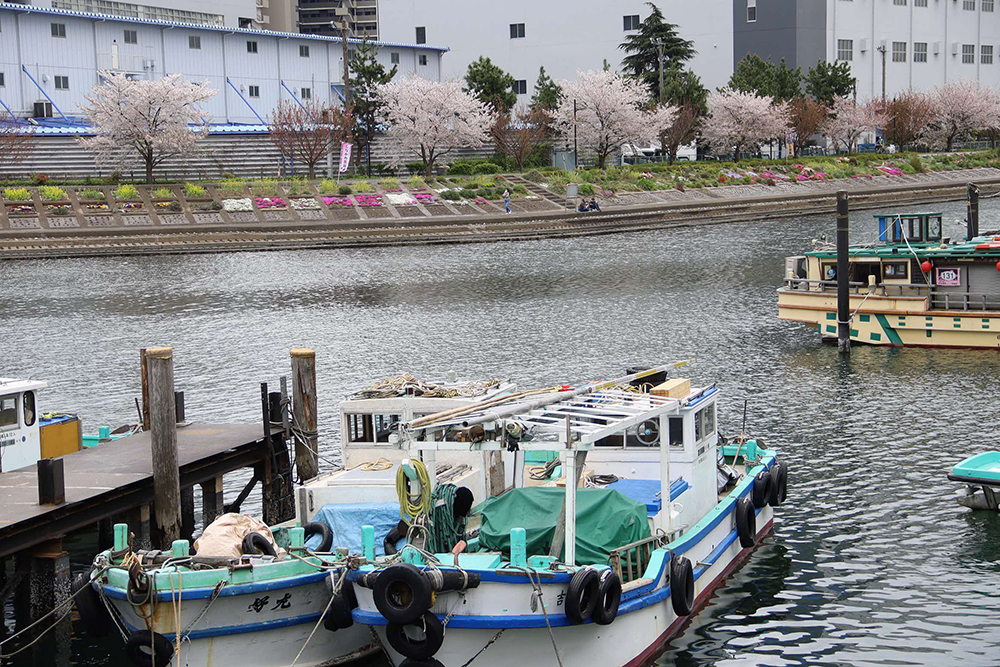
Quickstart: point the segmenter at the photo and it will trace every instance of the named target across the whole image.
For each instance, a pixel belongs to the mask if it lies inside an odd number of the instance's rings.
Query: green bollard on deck
[[[526,538],[526,532],[524,528],[517,527],[510,530],[510,540],[511,566],[516,567],[527,567]]]
[[[113,533],[114,533],[113,544],[113,550],[117,552],[122,551],[128,547],[129,526],[125,523],[114,524]]]
[[[99,439],[104,440],[109,439],[111,435],[110,427],[106,426],[102,426],[98,428],[99,434]]]
[[[372,562],[375,560],[375,531],[373,525],[363,525],[361,530],[362,548],[362,552],[364,557],[367,561]]]
[[[190,556],[190,542],[185,539],[173,541],[171,547],[171,556],[175,558],[181,558]]]
[[[303,549],[305,546],[305,532],[303,527],[296,527],[289,530],[290,549]]]

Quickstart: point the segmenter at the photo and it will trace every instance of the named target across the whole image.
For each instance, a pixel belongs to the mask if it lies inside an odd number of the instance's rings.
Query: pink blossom
[[[353,202],[351,201],[349,197],[345,197],[324,196],[322,199],[323,203],[328,206],[334,205],[343,206],[353,206]]]
[[[704,128],[704,135],[711,145],[713,152],[720,154],[732,153],[737,156],[742,149],[754,147],[759,144],[784,135],[788,124],[787,108],[783,104],[775,105],[772,97],[760,96],[752,93],[723,89],[709,94],[708,103],[710,116]]]
[[[928,125],[925,135],[933,146],[951,150],[955,141],[969,138],[978,131],[989,128],[995,128],[1000,122],[1000,98],[995,89],[988,87],[979,87],[976,81],[963,80],[947,84],[930,92],[929,96],[934,112],[934,118]]]
[[[883,111],[881,103],[874,99],[860,104],[848,97],[837,97],[834,102],[833,111],[824,126],[824,133],[835,143],[839,143],[850,153],[855,151],[859,137],[866,132],[872,132],[884,128],[890,118],[887,113]]]
[[[262,197],[255,198],[255,203],[258,209],[281,208],[285,207],[287,205],[284,199],[276,197],[270,198]]]

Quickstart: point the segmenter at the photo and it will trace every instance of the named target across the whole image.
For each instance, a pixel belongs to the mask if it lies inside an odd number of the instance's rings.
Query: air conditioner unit
[[[940,55],[941,51],[941,43],[940,41],[937,41],[933,42],[933,54],[936,55]]]
[[[868,51],[868,38],[862,38],[859,42],[859,52],[864,53]]]
[[[959,46],[958,42],[952,42],[951,47],[951,52],[953,56],[958,55],[959,51]]]

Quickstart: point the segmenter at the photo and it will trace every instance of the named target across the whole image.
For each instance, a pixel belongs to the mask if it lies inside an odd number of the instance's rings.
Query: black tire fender
[[[375,604],[381,614],[391,623],[401,625],[409,624],[418,620],[433,605],[433,593],[431,583],[415,566],[405,563],[396,563],[379,573],[373,588],[373,596]]]
[[[573,576],[568,587],[565,602],[565,614],[572,623],[583,623],[591,616],[598,602],[599,594],[600,576],[596,570],[588,567],[578,570]]]
[[[399,667],[444,667],[443,663],[433,658],[425,660],[414,660],[406,657],[400,664]]]
[[[107,609],[102,601],[98,592],[94,589],[90,579],[90,571],[76,575],[72,585],[72,590],[74,594],[74,602],[83,624],[89,634],[94,637],[106,637],[111,629],[111,621]]]
[[[756,475],[753,482],[751,493],[752,502],[754,507],[758,509],[765,507],[768,503],[770,494],[771,482],[771,476],[768,470],[763,470]]]
[[[313,551],[324,553],[329,553],[333,543],[333,536],[331,528],[327,524],[320,522],[310,522],[303,525],[306,542],[314,535],[321,534],[321,540],[320,545]]]
[[[617,617],[622,595],[622,585],[619,576],[611,569],[600,573],[597,602],[592,615],[594,622],[599,625],[610,625]]]
[[[351,627],[354,624],[352,612],[358,606],[355,592],[353,586],[350,582],[345,582],[342,587],[340,592],[335,596],[324,620],[324,626],[327,630],[334,631]]]
[[[787,493],[787,468],[783,463],[779,462],[771,468],[771,486],[769,494],[769,504],[773,507],[779,507],[784,500]]]
[[[146,630],[139,630],[131,633],[126,644],[126,652],[132,663],[138,667],[169,667],[174,651],[172,644],[164,635]]]
[[[756,512],[753,504],[749,498],[745,497],[740,497],[736,504],[735,511],[736,528],[741,547],[748,548],[755,546],[756,542]]]
[[[416,638],[406,633],[406,628],[416,626],[416,624],[410,624],[388,623],[386,627],[386,636],[391,647],[403,656],[412,660],[423,661],[431,659],[442,646],[444,638],[444,627],[442,621],[429,611],[425,611],[419,619],[423,629],[423,638]]]
[[[674,556],[671,560],[671,576],[670,583],[672,607],[678,617],[690,616],[694,606],[694,581],[693,568],[689,559],[683,556]]]
[[[241,546],[242,553],[246,555],[253,555],[276,556],[276,550],[270,541],[262,534],[255,532],[249,532],[243,539]]]

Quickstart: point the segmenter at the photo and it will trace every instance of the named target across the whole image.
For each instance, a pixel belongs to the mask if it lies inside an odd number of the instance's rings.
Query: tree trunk
[[[154,184],[153,173],[153,159],[151,155],[147,155],[145,158],[146,184]]]
[[[433,159],[432,157],[430,160],[424,160],[424,169],[425,179],[429,179],[432,177]]]
[[[741,146],[737,144],[734,149],[734,160],[733,158],[734,163],[738,163],[740,154],[740,150]]]
[[[308,166],[308,179],[310,180],[314,180],[315,178],[315,163],[309,163]]]
[[[947,152],[951,152],[953,149],[954,138],[950,136],[949,136],[947,140],[946,149]]]

